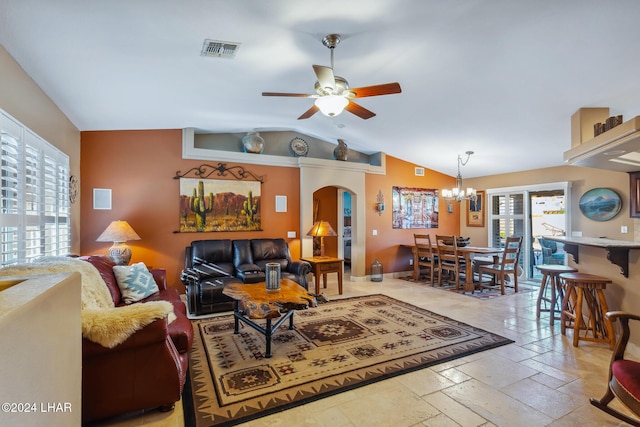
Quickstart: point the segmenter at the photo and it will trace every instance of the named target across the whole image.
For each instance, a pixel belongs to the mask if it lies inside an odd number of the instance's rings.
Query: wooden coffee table
[[[265,358],[271,358],[271,341],[273,333],[289,318],[289,329],[294,329],[294,311],[317,306],[316,299],[305,289],[290,279],[281,279],[279,291],[267,291],[265,282],[249,284],[239,283],[233,283],[226,285],[222,293],[234,299],[234,333],[239,334],[239,322],[242,321],[264,335],[266,339],[266,347]],[[266,328],[259,325],[252,320],[266,319]],[[280,318],[273,326],[272,319]]]

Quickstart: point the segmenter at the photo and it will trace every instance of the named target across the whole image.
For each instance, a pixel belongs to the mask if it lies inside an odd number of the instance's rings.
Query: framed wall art
[[[261,222],[261,185],[264,180],[263,176],[259,176],[237,165],[228,167],[224,162],[212,165],[206,163],[190,169],[186,172],[177,171],[173,179],[180,180],[179,191],[179,209],[180,213],[179,232],[255,231],[262,231]],[[220,177],[227,177],[236,179],[209,179],[214,175]]]
[[[241,181],[191,178],[180,178],[180,222],[179,232],[253,231],[262,231],[260,210],[261,204],[261,183],[256,181]]]
[[[398,187],[394,186],[392,189],[392,228],[397,229],[430,228],[438,228],[438,190],[434,189],[430,189],[406,187]]]
[[[619,195],[614,191],[608,188],[594,188],[584,193],[580,199],[579,204],[579,208],[583,215],[592,220],[597,221],[607,221],[612,219],[621,211],[622,201]]]
[[[485,207],[485,191],[476,191],[476,201],[469,200],[467,201],[466,224],[469,227],[484,227]]]
[[[629,172],[630,182],[630,217],[635,218],[640,218],[640,172]]]

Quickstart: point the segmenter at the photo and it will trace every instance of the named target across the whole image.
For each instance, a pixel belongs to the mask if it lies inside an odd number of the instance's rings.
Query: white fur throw
[[[84,337],[105,347],[111,348],[123,342],[136,331],[142,328],[156,320],[167,316],[174,317],[172,303],[165,301],[155,301],[144,303],[137,303],[122,307],[115,307],[111,295],[98,270],[90,263],[82,260],[66,257],[44,257],[30,263],[4,267],[0,269],[0,276],[18,276],[65,272],[79,272],[82,277],[81,287],[82,315],[82,333]]]

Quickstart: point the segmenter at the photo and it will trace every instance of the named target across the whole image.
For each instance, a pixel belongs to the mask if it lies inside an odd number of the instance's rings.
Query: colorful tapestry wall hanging
[[[392,221],[393,229],[435,228],[438,228],[438,190],[434,189],[429,189],[405,187],[398,187],[394,186],[392,189],[392,202],[393,206]]]
[[[261,231],[261,217],[260,213],[261,197],[261,182],[255,181],[217,180],[210,179],[180,178],[180,232],[252,231]]]

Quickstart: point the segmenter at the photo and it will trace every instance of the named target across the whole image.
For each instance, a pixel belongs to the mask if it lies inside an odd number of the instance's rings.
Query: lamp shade
[[[320,110],[324,115],[332,117],[340,114],[348,104],[349,102],[344,96],[332,95],[326,95],[316,99],[315,104]]]
[[[325,253],[324,246],[324,237],[328,237],[337,236],[336,232],[334,231],[328,221],[320,220],[316,221],[311,229],[307,234],[309,236],[320,237],[320,256],[324,257]]]
[[[322,220],[315,222],[311,230],[307,234],[308,236],[321,237],[337,236],[337,233],[333,229],[329,223],[329,222]]]
[[[118,220],[116,221],[112,221],[110,224],[97,239],[96,241],[101,242],[124,242],[132,240],[138,240],[142,239],[139,236],[127,222],[122,220]]]

